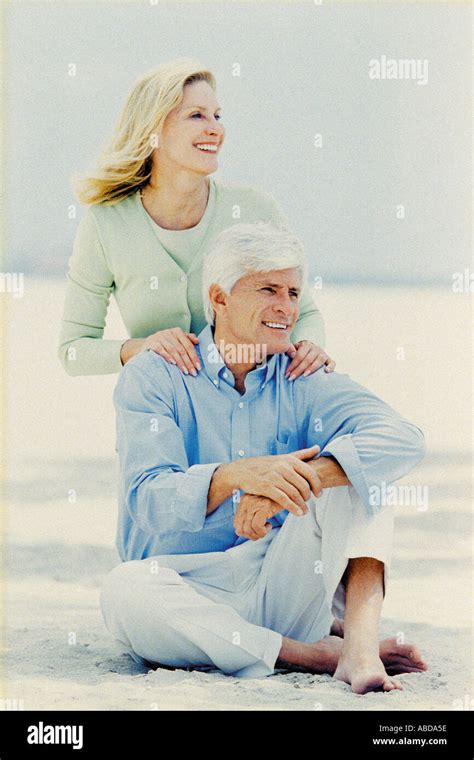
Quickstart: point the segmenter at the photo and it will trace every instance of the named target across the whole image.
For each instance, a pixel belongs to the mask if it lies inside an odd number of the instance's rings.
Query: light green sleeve
[[[293,343],[303,340],[307,340],[323,348],[325,347],[325,328],[323,316],[317,306],[310,286],[306,283],[302,290],[300,301],[299,317],[291,334],[291,338]],[[289,228],[288,219],[272,196],[268,194],[269,199],[272,205],[272,220],[275,224],[284,226]]]
[[[70,376],[118,373],[122,367],[120,359],[120,349],[125,340],[104,340],[103,335],[110,296],[114,288],[114,277],[108,266],[98,233],[95,219],[92,211],[89,207],[78,225],[67,277],[67,286],[59,339],[58,355],[63,367]]]

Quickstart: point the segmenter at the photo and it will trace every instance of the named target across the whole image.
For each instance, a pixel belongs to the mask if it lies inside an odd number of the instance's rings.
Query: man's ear
[[[209,286],[209,297],[210,301],[215,313],[220,313],[223,306],[226,306],[227,302],[228,294],[224,291],[220,285],[214,283]]]

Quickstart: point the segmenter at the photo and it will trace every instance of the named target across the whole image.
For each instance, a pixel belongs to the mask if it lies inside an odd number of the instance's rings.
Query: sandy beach
[[[374,391],[425,431],[428,447],[428,458],[402,481],[428,496],[414,504],[396,506],[396,537],[392,574],[383,611],[381,636],[399,636],[418,645],[430,667],[427,673],[400,676],[405,691],[357,696],[346,685],[327,676],[280,672],[266,678],[242,680],[216,673],[142,669],[114,648],[99,610],[99,590],[104,575],[119,562],[114,546],[116,514],[114,409],[111,396],[117,376],[68,378],[55,355],[65,284],[62,280],[25,278],[25,296],[8,301],[6,417],[7,430],[5,545],[6,616],[4,623],[6,646],[2,700],[18,700],[24,709],[157,710],[181,709],[238,710],[451,710],[474,706],[472,676],[472,387],[471,308],[468,294],[441,288],[348,287],[326,286],[315,294],[326,321],[328,353],[336,359],[338,368]],[[107,337],[127,337],[113,303],[107,329]]]

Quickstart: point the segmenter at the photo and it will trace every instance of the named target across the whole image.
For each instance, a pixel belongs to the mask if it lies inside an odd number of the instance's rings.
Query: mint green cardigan
[[[58,354],[65,371],[71,375],[89,375],[115,373],[121,370],[120,349],[127,337],[144,338],[157,331],[178,326],[187,332],[199,333],[205,325],[201,287],[202,260],[213,238],[222,230],[236,222],[270,221],[287,224],[286,219],[272,195],[250,186],[230,185],[211,178],[215,188],[215,207],[208,227],[199,249],[194,252],[191,266],[186,274],[161,245],[153,227],[154,223],[144,208],[138,190],[115,205],[96,204],[88,207],[78,226],[67,276],[67,286],[60,333]],[[314,302],[310,288],[307,284],[302,291],[299,318],[292,333],[293,342],[305,339],[324,347],[325,339],[323,318]],[[120,340],[103,339],[108,305],[112,292],[129,335]]]

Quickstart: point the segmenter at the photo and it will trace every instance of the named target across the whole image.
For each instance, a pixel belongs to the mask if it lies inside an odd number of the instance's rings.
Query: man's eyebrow
[[[280,289],[287,286],[285,286],[277,283],[273,283],[269,281],[263,280],[261,281],[257,281],[257,285],[260,286],[265,286],[272,287],[276,289]],[[296,286],[291,286],[288,290],[293,290],[299,292],[301,291],[300,287]]]

